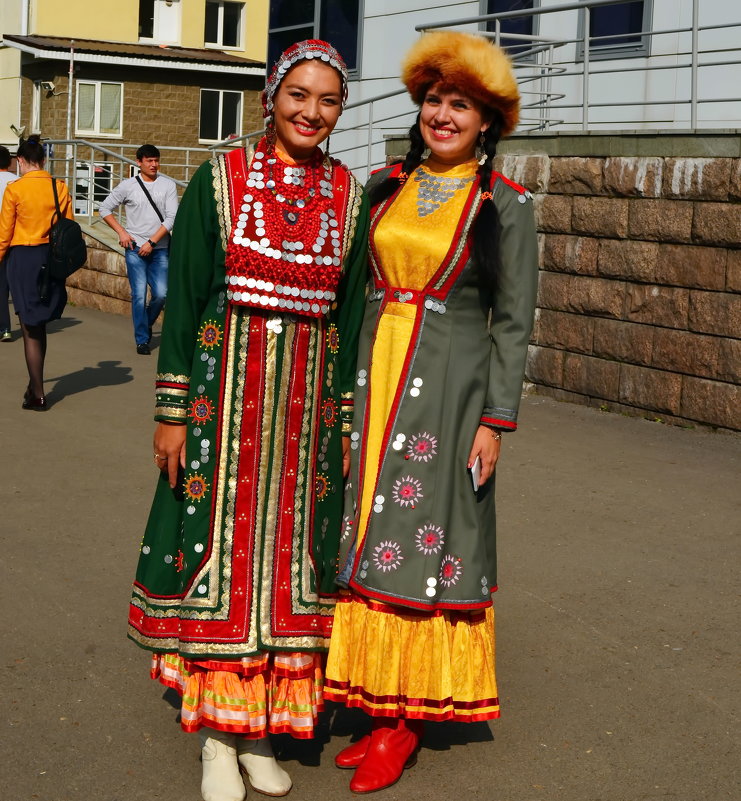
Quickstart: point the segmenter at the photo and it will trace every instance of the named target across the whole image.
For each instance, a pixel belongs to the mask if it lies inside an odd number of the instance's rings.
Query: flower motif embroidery
[[[373,556],[373,560],[377,568],[384,572],[397,569],[404,558],[401,552],[401,549],[398,543],[391,541],[384,541],[374,548]]]
[[[212,418],[214,410],[212,401],[204,396],[199,396],[192,401],[188,413],[194,423],[199,425],[207,422]]]
[[[221,342],[222,332],[215,321],[210,320],[203,323],[199,332],[199,342],[202,347],[207,349],[211,349],[215,347]]]
[[[333,399],[329,398],[322,404],[322,417],[325,424],[330,428],[334,426],[337,418],[337,407],[336,403]]]
[[[401,506],[411,506],[413,510],[421,498],[425,498],[422,492],[422,482],[418,479],[411,476],[406,476],[396,480],[391,491],[395,501]]]
[[[184,484],[184,490],[186,495],[191,499],[197,501],[202,500],[208,490],[208,486],[204,477],[197,474],[186,477]]]
[[[176,571],[181,573],[184,568],[184,555],[182,550],[178,550],[176,560],[175,558]]]
[[[318,500],[323,500],[331,488],[331,484],[328,478],[320,473],[316,475],[315,482],[315,492]]]
[[[442,561],[439,575],[441,583],[446,587],[454,585],[458,582],[463,571],[462,562],[460,558],[447,554]]]
[[[407,450],[405,458],[420,462],[427,462],[431,460],[433,456],[437,454],[438,441],[436,437],[426,432],[413,435],[408,439]]]
[[[336,354],[339,350],[339,334],[336,325],[330,324],[326,333],[326,339],[327,347],[331,353]]]
[[[437,553],[441,550],[445,540],[444,531],[441,527],[432,524],[428,524],[418,529],[415,538],[416,546],[418,550],[426,555]]]

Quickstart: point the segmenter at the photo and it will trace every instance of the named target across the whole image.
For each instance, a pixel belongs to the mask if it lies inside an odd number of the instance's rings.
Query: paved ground
[[[377,795],[378,801],[455,798],[464,801],[715,801],[739,798],[738,583],[741,483],[741,438],[669,427],[533,397],[524,401],[520,432],[507,438],[499,476],[501,588],[497,596],[498,671],[504,716],[491,725],[429,725],[419,762],[396,786]],[[199,801],[196,738],[180,733],[169,695],[147,677],[147,656],[124,637],[129,588],[155,478],[150,446],[154,359],[135,355],[129,320],[71,306],[49,339],[47,383],[52,408],[41,414],[20,410],[25,381],[21,341],[0,345],[2,600],[2,798],[11,801]],[[347,743],[357,717],[333,710],[317,743],[281,743],[294,782],[293,801],[333,801],[350,798],[347,774],[332,768],[332,756]]]

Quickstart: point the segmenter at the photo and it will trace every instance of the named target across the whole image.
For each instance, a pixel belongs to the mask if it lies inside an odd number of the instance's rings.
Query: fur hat
[[[459,32],[439,31],[425,34],[415,43],[407,54],[402,65],[402,80],[415,103],[422,106],[425,93],[432,84],[441,83],[448,88],[453,88],[477,100],[487,107],[497,109],[505,119],[502,133],[505,137],[514,130],[519,118],[520,95],[510,60],[503,50],[480,36]]]

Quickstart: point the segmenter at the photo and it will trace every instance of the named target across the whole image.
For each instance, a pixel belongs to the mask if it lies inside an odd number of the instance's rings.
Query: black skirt
[[[66,305],[67,297],[64,283],[50,280],[48,298],[43,302],[39,296],[38,283],[40,272],[47,259],[49,244],[26,246],[19,245],[11,247],[6,258],[7,277],[15,311],[24,325],[35,326],[60,318]]]

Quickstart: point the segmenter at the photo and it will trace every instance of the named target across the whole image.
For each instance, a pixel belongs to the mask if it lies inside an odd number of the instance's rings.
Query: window
[[[200,115],[199,140],[213,142],[241,135],[242,101],[242,93],[233,91],[202,89],[200,95]]]
[[[319,38],[330,42],[341,54],[351,72],[359,68],[360,0],[271,0],[268,47],[268,72],[285,49],[296,42],[306,39]]]
[[[507,37],[506,34],[533,35],[537,30],[537,17],[529,16],[502,19],[500,23],[501,34],[500,41],[501,46],[507,49],[511,56],[515,57],[533,47],[532,43]],[[490,14],[521,10],[527,11],[531,10],[539,5],[539,0],[485,0],[482,13]],[[486,30],[492,32],[496,31],[496,24],[493,20],[486,24]]]
[[[37,80],[33,82],[32,97],[31,122],[31,133],[41,133],[41,110],[42,96],[41,81]]]
[[[205,24],[204,39],[206,47],[238,48],[242,47],[242,24],[244,4],[237,2],[230,2],[226,0],[207,0],[205,7]]]
[[[123,88],[123,84],[94,81],[88,81],[78,80],[76,86],[76,134],[122,136]]]
[[[603,59],[633,56],[645,56],[649,54],[649,35],[641,33],[650,30],[652,19],[652,0],[631,0],[631,1],[591,9],[589,29],[590,43],[590,58]],[[579,33],[580,43],[578,47],[578,57],[583,59],[584,12],[580,12]]]
[[[180,41],[180,0],[139,0],[139,40],[144,41],[151,41],[165,43],[176,43]]]

